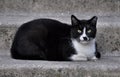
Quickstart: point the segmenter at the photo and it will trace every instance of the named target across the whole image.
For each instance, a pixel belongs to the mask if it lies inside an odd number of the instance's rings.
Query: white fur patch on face
[[[80,37],[81,42],[82,41],[86,41],[85,40],[84,38],[89,39],[86,34],[86,28],[84,26],[83,33]]]
[[[70,59],[75,60],[83,60],[92,59],[95,55],[95,49],[96,51],[95,44],[95,39],[91,40],[89,43],[84,45],[85,44],[82,44],[75,39],[72,39],[73,46],[76,51],[77,54],[72,55],[70,58]]]

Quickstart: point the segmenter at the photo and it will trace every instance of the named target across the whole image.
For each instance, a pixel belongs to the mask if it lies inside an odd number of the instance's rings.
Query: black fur
[[[65,24],[55,20],[49,19],[37,19],[39,20],[34,20],[24,24],[19,28],[15,36],[11,49],[11,54],[13,58],[18,59],[23,59],[38,60],[36,59],[45,60],[69,60],[68,57],[72,55],[71,54],[75,53],[74,52],[72,48],[71,49],[70,40],[70,25]]]
[[[11,48],[11,54],[12,58],[16,59],[31,60],[46,60],[63,61],[68,61],[70,60],[69,57],[74,54],[76,53],[73,47],[72,48],[71,37],[71,32],[72,26],[64,23],[62,23],[58,21],[50,19],[38,19],[26,23],[21,26],[16,33],[16,34],[13,41]]]
[[[98,59],[99,59],[101,58],[101,54],[102,53],[98,52],[97,42],[96,44],[96,50],[95,54]]]

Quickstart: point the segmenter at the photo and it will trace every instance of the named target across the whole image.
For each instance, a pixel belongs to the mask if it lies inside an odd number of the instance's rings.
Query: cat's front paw
[[[73,55],[71,58],[71,60],[76,61],[87,61],[87,57],[79,55]]]
[[[90,59],[88,57],[88,60],[93,61],[97,61],[99,59],[95,56]]]

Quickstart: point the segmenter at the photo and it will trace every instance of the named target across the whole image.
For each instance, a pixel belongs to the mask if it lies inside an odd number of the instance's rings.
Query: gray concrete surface
[[[6,53],[7,50],[0,50],[0,77],[120,77],[120,58],[119,56],[115,57],[111,56],[102,56],[102,58],[101,59],[94,62],[95,61],[82,61],[66,62],[62,61],[64,62],[52,61],[43,61],[37,60],[33,61],[29,60],[16,60],[11,58],[9,53]]]
[[[61,0],[63,1],[59,0],[0,0],[0,10],[1,8],[0,12],[10,14],[20,14],[24,13],[29,14],[34,13],[43,14],[41,13],[45,14],[49,14],[49,13],[53,14],[60,13],[71,14],[75,13],[85,15],[92,15],[109,16],[119,16],[120,14],[120,0],[72,0],[66,1],[68,0]]]
[[[120,0],[0,0],[0,77],[120,77],[120,26]],[[97,29],[98,27],[97,41],[98,45],[98,49],[102,54],[102,58],[99,60],[95,62],[91,61],[68,62],[41,61],[39,60],[34,61],[28,60],[16,60],[11,58],[10,56],[10,52],[9,50],[15,33],[20,25],[26,22],[34,19],[43,18],[50,18],[58,20],[62,22],[69,23],[70,23],[70,16],[71,14],[75,14],[78,18],[83,19],[87,19],[95,15],[98,16],[98,24]]]

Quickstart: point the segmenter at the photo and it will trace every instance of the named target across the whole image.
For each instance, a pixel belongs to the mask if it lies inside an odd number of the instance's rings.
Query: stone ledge
[[[54,61],[49,61],[33,60],[35,61],[29,60],[16,60],[11,58],[9,54],[10,53],[3,52],[7,50],[0,50],[0,77],[119,77],[120,75],[120,58],[118,55],[117,57],[113,56],[102,56],[102,58],[101,59],[94,62],[95,61],[78,61],[74,62],[76,61],[71,62],[67,61],[69,62],[61,61],[62,62]]]

